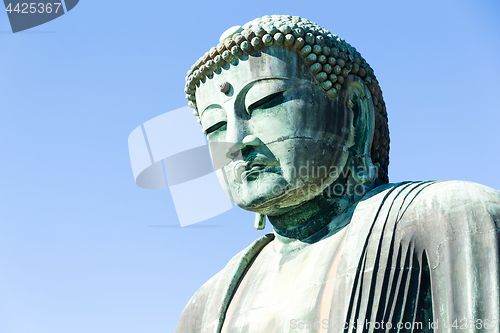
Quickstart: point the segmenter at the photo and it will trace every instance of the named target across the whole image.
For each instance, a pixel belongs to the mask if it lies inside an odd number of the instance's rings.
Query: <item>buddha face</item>
[[[272,47],[250,56],[238,60],[238,64],[225,67],[206,80],[196,91],[197,104],[203,128],[209,142],[211,157],[222,187],[231,200],[244,209],[272,216],[282,214],[315,197],[338,178],[345,166],[348,154],[347,147],[353,139],[352,118],[342,98],[330,99],[316,81],[306,65],[294,51],[284,48]]]

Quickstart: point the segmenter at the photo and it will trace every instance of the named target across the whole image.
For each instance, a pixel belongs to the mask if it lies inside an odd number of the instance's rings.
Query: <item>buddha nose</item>
[[[240,143],[236,143],[230,147],[229,148],[227,154],[226,153],[227,158],[234,159],[238,156],[238,155],[244,153],[241,151],[248,149],[254,149],[260,146],[261,146],[262,142],[257,136],[253,135],[248,135],[244,137]]]

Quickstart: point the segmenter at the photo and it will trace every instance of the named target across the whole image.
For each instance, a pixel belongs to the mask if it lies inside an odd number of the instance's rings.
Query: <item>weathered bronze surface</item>
[[[267,16],[224,32],[219,45],[211,50],[189,71],[185,91],[209,141],[212,159],[224,191],[240,207],[257,213],[255,228],[262,229],[266,215],[274,228],[274,233],[263,236],[233,258],[224,269],[202,286],[186,305],[175,332],[293,332],[310,331],[335,332],[499,332],[500,296],[499,234],[500,230],[500,192],[478,184],[457,181],[388,183],[387,171],[389,143],[385,107],[380,88],[371,68],[354,48],[322,28],[306,20],[284,16]]]

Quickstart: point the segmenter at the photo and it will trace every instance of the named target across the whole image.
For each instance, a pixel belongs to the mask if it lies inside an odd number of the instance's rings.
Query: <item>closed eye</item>
[[[227,122],[225,121],[221,121],[214,124],[205,130],[205,134],[207,135],[218,130],[219,129],[224,130],[223,126],[226,126],[227,124]]]
[[[276,105],[281,101],[280,99],[283,95],[286,90],[284,90],[269,95],[251,104],[248,108],[248,112],[251,113],[252,111],[253,110],[257,108],[261,108],[265,109]]]

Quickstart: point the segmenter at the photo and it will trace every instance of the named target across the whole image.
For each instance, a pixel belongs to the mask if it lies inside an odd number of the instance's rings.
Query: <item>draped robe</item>
[[[273,233],[263,236],[233,258],[224,269],[203,285],[190,300],[182,314],[175,333],[194,332],[249,332],[439,332],[499,332],[500,298],[500,260],[499,255],[500,209],[500,192],[475,183],[455,181],[436,182],[410,182],[382,185],[371,191],[320,231],[306,239],[285,244],[276,239]]]

